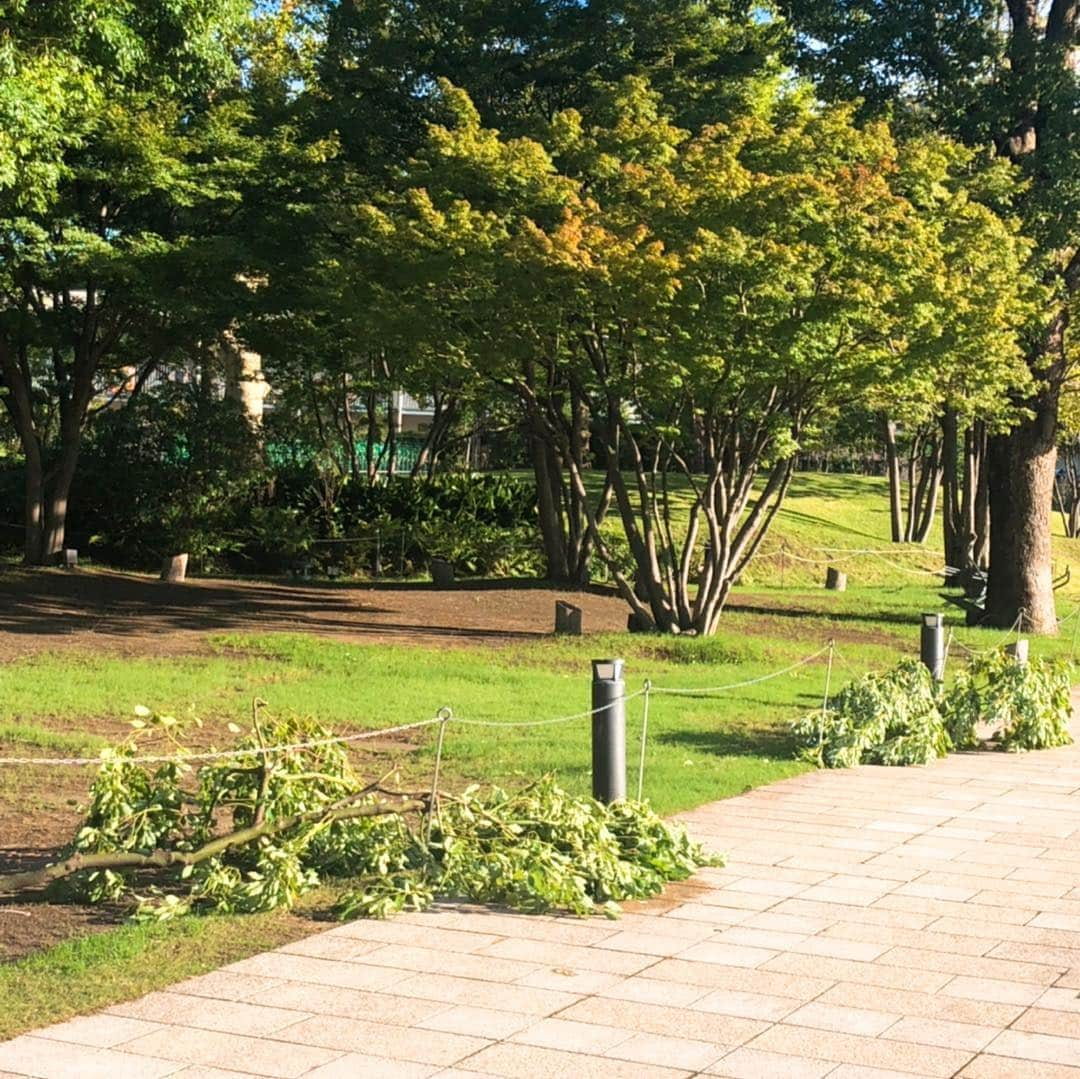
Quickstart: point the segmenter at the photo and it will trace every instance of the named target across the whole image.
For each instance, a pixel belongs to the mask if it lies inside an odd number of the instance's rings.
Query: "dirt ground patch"
[[[528,584],[508,586],[506,582],[466,582],[444,591],[425,584],[355,586],[200,579],[171,585],[147,576],[106,571],[8,571],[0,576],[0,661],[63,647],[106,649],[123,654],[182,654],[203,652],[208,632],[305,632],[346,639],[370,638],[419,640],[429,643],[499,643],[540,637],[552,633],[555,600],[565,599],[582,606],[585,627],[591,632],[625,630],[627,608],[613,594],[579,593]]]

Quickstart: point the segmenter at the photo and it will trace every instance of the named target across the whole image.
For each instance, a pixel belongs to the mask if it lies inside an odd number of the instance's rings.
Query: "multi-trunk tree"
[[[739,118],[692,133],[671,123],[661,97],[642,79],[627,79],[587,111],[564,110],[535,138],[506,138],[485,126],[464,91],[442,85],[449,123],[434,126],[405,174],[369,206],[368,237],[401,252],[426,252],[412,262],[416,289],[440,314],[432,332],[456,344],[462,365],[518,397],[535,440],[570,493],[550,500],[575,517],[586,553],[605,561],[639,628],[712,633],[732,586],[759,546],[784,497],[799,446],[812,443],[819,423],[839,409],[861,405],[872,390],[928,372],[946,333],[967,353],[994,338],[1003,363],[1016,356],[1012,319],[1015,289],[970,288],[956,308],[961,277],[986,270],[996,285],[1018,274],[1021,258],[1012,230],[979,202],[950,196],[929,213],[916,192],[957,192],[972,156],[938,139],[900,147],[884,124],[856,125],[849,108],[819,109],[804,92],[764,86],[756,108]],[[678,502],[689,503],[689,526],[676,525]]]

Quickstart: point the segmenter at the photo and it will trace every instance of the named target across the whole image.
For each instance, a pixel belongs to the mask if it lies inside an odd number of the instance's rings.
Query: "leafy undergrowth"
[[[192,913],[247,914],[292,908],[301,896],[327,881],[348,882],[337,909],[339,917],[384,916],[405,908],[424,909],[437,895],[498,903],[524,911],[564,910],[577,914],[617,914],[618,901],[655,896],[669,880],[686,879],[698,866],[720,863],[644,803],[620,802],[609,806],[565,792],[549,775],[515,792],[472,786],[459,795],[398,789],[391,774],[369,783],[355,772],[343,745],[314,721],[290,718],[267,723],[255,707],[251,730],[230,750],[196,766],[186,747],[186,727],[171,716],[144,714],[123,744],[103,752],[84,823],[58,861],[43,868],[0,876],[0,894],[45,888],[91,903],[129,901],[138,920],[160,921]]]
[[[1012,751],[1041,749],[1070,744],[1071,693],[1070,665],[1060,660],[1033,659],[1022,664],[1000,651],[975,657],[947,689],[935,682],[927,668],[913,660],[905,660],[886,673],[865,675],[849,683],[822,711],[807,715],[793,723],[793,732],[802,744],[802,758],[825,767],[849,767],[863,763],[889,765],[925,764],[956,749],[972,749],[985,744]]]

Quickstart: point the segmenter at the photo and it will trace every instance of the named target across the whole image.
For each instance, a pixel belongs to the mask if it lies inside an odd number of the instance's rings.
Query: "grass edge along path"
[[[40,952],[0,967],[0,1042],[30,1030],[56,1023],[137,997],[316,932],[318,925],[295,913],[279,911],[266,914],[235,916],[208,915],[161,922],[127,923],[66,941]],[[0,916],[18,916],[17,912],[0,907]]]

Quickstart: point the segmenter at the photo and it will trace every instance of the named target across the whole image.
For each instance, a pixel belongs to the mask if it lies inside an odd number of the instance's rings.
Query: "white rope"
[[[296,751],[356,742],[423,728],[439,723],[445,723],[449,717],[442,714],[445,710],[440,710],[440,715],[426,720],[377,730],[283,745],[254,746],[249,748],[199,753],[187,753],[125,757],[117,755],[92,757],[60,758],[0,758],[0,766],[15,765],[78,766],[99,765],[108,762],[143,764],[177,763],[234,759]]]
[[[1025,611],[1021,609],[1012,625],[1006,633],[996,644],[984,649],[973,649],[958,639],[954,642],[966,653],[974,657],[989,655],[999,650],[1007,643],[1014,633],[1019,634]]]
[[[502,728],[519,728],[538,727],[561,724],[591,717],[600,712],[605,711],[612,706],[607,704],[596,708],[574,714],[533,721],[506,721],[456,717],[452,718],[455,725],[461,724],[475,726]],[[646,690],[642,689],[616,699],[625,702],[633,700],[645,694]]]
[[[650,687],[653,694],[663,694],[679,696],[696,696],[722,692],[756,685],[787,674],[807,664],[820,657],[830,650],[828,644],[819,650],[779,670],[750,679],[718,686],[697,688],[673,688],[654,686]]]
[[[896,569],[913,575],[942,576],[946,574],[960,572],[954,567],[945,565],[939,569],[931,570],[920,567],[907,566],[895,560],[895,556],[906,552],[863,548],[809,548],[810,552],[827,554],[831,552],[837,552],[831,556],[823,559],[810,558],[793,553],[789,548],[785,548],[761,553],[759,557],[779,556],[810,565],[837,565],[863,557],[872,557]],[[912,555],[925,555],[926,551],[910,551]]]

